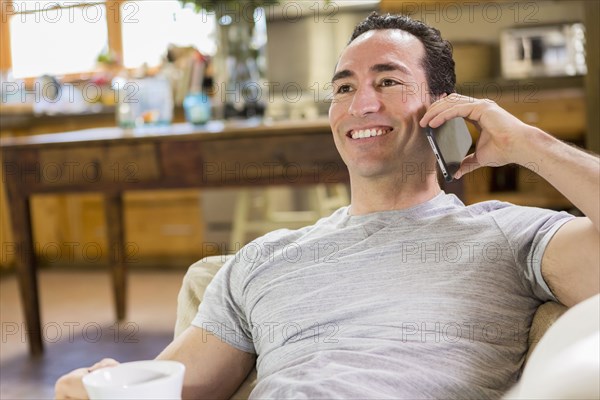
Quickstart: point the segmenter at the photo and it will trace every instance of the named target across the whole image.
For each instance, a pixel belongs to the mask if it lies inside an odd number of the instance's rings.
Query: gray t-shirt
[[[493,201],[466,206],[454,196],[442,193],[431,200],[408,209],[350,216],[346,207],[308,227],[297,230],[279,230],[266,235],[247,245],[221,268],[208,288],[193,324],[206,330],[238,349],[257,354],[258,382],[250,398],[308,398],[312,399],[355,398],[365,399],[402,398],[499,398],[518,378],[527,348],[527,338],[534,311],[542,301],[556,300],[541,276],[541,260],[545,247],[558,228],[573,217],[569,214]]]

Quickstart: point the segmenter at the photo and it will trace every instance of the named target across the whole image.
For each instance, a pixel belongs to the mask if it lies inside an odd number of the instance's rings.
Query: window
[[[160,64],[169,44],[180,46],[194,46],[203,54],[214,55],[216,51],[216,24],[214,14],[196,13],[191,5],[183,7],[179,1],[165,0],[160,1],[152,0],[129,2],[122,4],[122,13],[123,62],[125,67],[131,68],[138,67],[145,63],[152,67]]]
[[[107,9],[104,1],[85,2],[63,1],[27,1],[13,1],[9,24],[11,43],[12,72],[15,78],[19,78],[47,74],[58,75],[88,71],[95,69],[97,56],[108,47],[108,36],[106,18]]]
[[[1,65],[2,69],[11,68],[13,78],[35,77],[46,74],[56,75],[83,74],[96,70],[98,56],[103,53],[112,53],[120,57],[124,67],[135,68],[145,63],[151,67],[160,65],[169,44],[180,46],[193,46],[206,55],[216,54],[216,24],[214,13],[196,13],[191,5],[183,6],[177,0],[140,0],[136,1],[122,0],[68,1],[46,0],[0,0],[2,4],[2,52],[3,59]]]

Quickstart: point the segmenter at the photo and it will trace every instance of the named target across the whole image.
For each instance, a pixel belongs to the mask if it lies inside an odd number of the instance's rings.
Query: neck
[[[424,179],[417,178],[413,179],[399,179],[396,177],[391,178],[387,177],[378,179],[359,177],[351,177],[351,202],[350,215],[362,215],[375,212],[406,209],[430,200],[439,194],[441,190],[436,178],[435,174],[430,174]]]

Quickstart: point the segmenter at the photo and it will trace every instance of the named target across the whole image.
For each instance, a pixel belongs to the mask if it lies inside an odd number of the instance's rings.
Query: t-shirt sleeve
[[[541,301],[558,301],[543,278],[541,266],[544,253],[547,246],[553,236],[563,224],[576,217],[564,211],[559,212],[540,208],[505,205],[492,214],[496,222],[508,240],[511,250],[514,254],[517,265],[522,268],[525,284],[529,285],[534,295]]]
[[[242,293],[246,274],[245,266],[240,257],[233,257],[224,264],[207,287],[202,301],[199,306],[197,314],[191,324],[200,328],[214,335],[222,341],[242,351],[255,354],[256,352],[252,339],[252,333],[245,310]]]

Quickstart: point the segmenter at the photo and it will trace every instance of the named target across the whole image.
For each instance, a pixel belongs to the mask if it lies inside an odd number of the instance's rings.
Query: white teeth
[[[363,130],[353,131],[351,135],[352,139],[359,139],[371,137],[376,136],[380,136],[385,134],[389,132],[387,129],[365,129]]]

